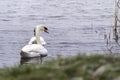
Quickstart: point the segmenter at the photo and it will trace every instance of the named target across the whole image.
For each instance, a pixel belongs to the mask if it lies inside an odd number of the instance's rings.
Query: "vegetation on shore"
[[[59,55],[57,59],[46,62],[45,63],[40,65],[36,64],[21,65],[14,67],[10,68],[6,68],[0,69],[0,80],[120,80],[120,56],[110,55],[88,55],[90,56],[84,55],[77,55],[77,56],[65,58],[63,58],[60,56]]]

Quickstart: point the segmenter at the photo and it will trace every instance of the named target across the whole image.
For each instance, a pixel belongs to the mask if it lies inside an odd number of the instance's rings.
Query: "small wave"
[[[6,22],[11,20],[5,19],[0,20],[2,21],[6,21]]]

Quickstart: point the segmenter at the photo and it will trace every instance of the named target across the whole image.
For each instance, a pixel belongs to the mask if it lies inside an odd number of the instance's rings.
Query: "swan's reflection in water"
[[[39,64],[37,63],[42,64],[42,57],[36,57],[34,58],[21,58],[20,63],[21,64],[27,64],[32,63],[36,63]]]
[[[47,56],[43,56],[41,57],[29,58],[21,58],[20,62],[21,66],[23,64],[32,64],[30,63],[40,64],[44,63],[46,61],[54,59],[52,58],[54,57]]]

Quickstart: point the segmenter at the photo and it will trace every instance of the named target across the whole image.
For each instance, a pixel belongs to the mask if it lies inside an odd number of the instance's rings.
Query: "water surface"
[[[0,67],[6,66],[10,66],[21,63],[20,62],[20,56],[19,54],[22,47],[27,44],[29,40],[33,35],[33,30],[36,25],[41,24],[45,24],[47,28],[48,26],[49,32],[50,34],[43,33],[42,35],[47,43],[46,47],[48,50],[48,57],[45,59],[48,59],[57,55],[69,56],[70,55],[75,55],[79,53],[89,53],[87,54],[94,53],[105,53],[109,52],[106,47],[106,42],[104,38],[104,35],[110,33],[108,32],[112,32],[112,28],[114,20],[114,0],[108,0],[110,1],[104,0],[0,0]],[[119,48],[115,44],[113,51],[115,53],[119,52]],[[114,45],[114,40],[112,40],[112,45]]]

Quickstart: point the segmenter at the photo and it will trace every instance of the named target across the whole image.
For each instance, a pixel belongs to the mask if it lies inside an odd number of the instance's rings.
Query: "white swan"
[[[48,33],[48,29],[43,25],[40,25],[36,26],[34,31],[35,33],[34,34],[35,36],[31,38],[31,39],[28,44],[29,45],[24,46],[22,49],[20,54],[22,58],[28,58],[32,57],[45,56],[47,55],[47,49],[46,49],[42,46],[46,44],[46,43],[42,37],[40,37],[40,31],[43,31]]]

